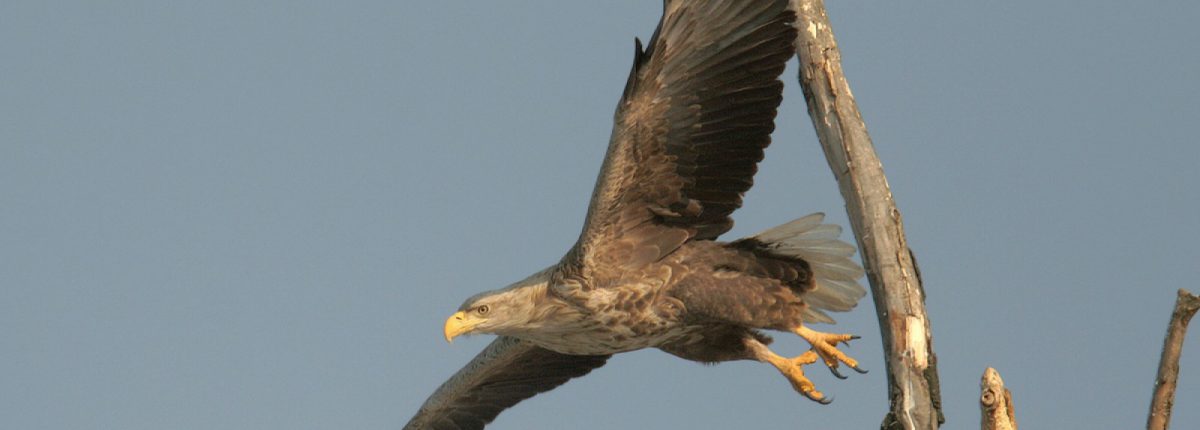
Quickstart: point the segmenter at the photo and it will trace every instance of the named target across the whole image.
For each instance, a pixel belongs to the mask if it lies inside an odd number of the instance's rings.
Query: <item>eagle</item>
[[[465,334],[496,334],[495,340],[430,396],[404,429],[481,429],[505,409],[602,366],[614,354],[653,347],[684,359],[704,363],[754,359],[776,368],[798,393],[823,404],[830,400],[804,375],[803,366],[820,361],[841,379],[840,364],[861,372],[857,362],[835,347],[858,336],[819,332],[808,327],[808,323],[834,323],[826,311],[850,311],[866,293],[858,283],[864,270],[851,260],[856,248],[839,240],[840,227],[823,223],[823,214],[812,214],[752,236],[727,242],[716,240],[732,227],[731,213],[740,207],[770,139],[784,84],[778,79],[794,51],[796,17],[787,0],[665,0],[662,18],[645,47],[636,39],[633,65],[615,114],[613,131],[579,238],[560,261],[518,282],[469,297],[444,323],[446,341]],[[812,346],[796,358],[772,353],[765,330],[796,334]]]

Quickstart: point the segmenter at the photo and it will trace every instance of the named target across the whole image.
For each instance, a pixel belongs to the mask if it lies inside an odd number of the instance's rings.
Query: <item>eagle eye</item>
[[[486,305],[482,305],[476,308],[476,312],[480,315],[486,315],[489,311],[489,307]]]

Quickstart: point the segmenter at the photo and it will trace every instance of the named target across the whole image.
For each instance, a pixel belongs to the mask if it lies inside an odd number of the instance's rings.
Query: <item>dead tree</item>
[[[929,322],[926,316],[923,290],[916,263],[907,245],[901,217],[841,66],[840,55],[822,0],[793,0],[799,32],[796,48],[800,63],[799,79],[807,102],[808,111],[829,164],[838,182],[858,245],[861,250],[879,321],[887,366],[890,408],[882,423],[882,429],[935,430],[944,420],[941,410],[938,379]]]
[[[981,420],[981,430],[1017,430],[1017,424],[1015,418],[1015,411],[1010,390],[1005,387],[1002,379],[997,371],[990,367],[985,370],[980,382],[981,394],[980,398]]]
[[[1148,430],[1166,430],[1169,426],[1174,397],[1179,371],[1179,362],[1182,350],[1182,345],[1190,319],[1200,310],[1200,296],[1193,295],[1183,288],[1177,291],[1177,300],[1168,326],[1156,379],[1147,425]]]

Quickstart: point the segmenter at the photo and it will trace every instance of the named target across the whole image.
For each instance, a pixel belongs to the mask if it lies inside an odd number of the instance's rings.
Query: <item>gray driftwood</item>
[[[881,165],[842,69],[839,52],[822,0],[793,0],[799,32],[796,50],[801,64],[799,78],[806,98],[809,113],[828,162],[837,180],[867,271],[879,321],[887,366],[890,407],[882,425],[884,429],[935,430],[943,420],[932,339],[924,304],[924,294],[915,261],[907,245],[900,213],[897,209]]]

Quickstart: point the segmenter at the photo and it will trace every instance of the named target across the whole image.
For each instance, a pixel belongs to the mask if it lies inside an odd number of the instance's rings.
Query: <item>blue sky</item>
[[[491,340],[485,335],[445,344],[440,324],[466,297],[513,282],[557,260],[577,236],[632,55],[633,37],[648,38],[660,14],[657,2],[113,2],[5,1],[0,6],[0,357],[0,428],[245,429],[399,428],[433,389]],[[978,380],[985,366],[997,367],[1013,392],[1021,425],[1043,428],[1129,428],[1143,425],[1163,334],[1177,287],[1200,291],[1200,192],[1200,102],[1198,5],[1183,1],[1136,6],[1123,2],[858,2],[829,4],[849,78],[883,162],[923,271],[949,429],[977,427]],[[886,410],[885,378],[873,305],[866,300],[835,327],[864,336],[849,349],[872,373],[840,381],[818,370],[813,380],[836,401],[827,407],[804,400],[769,366],[747,362],[706,367],[651,350],[620,355],[595,373],[504,412],[491,428],[872,428]],[[738,238],[817,210],[845,225],[843,205],[806,115],[792,65],[774,139],[729,238]],[[1200,402],[1200,352],[1194,332],[1184,350],[1177,405]],[[1176,408],[1176,427],[1200,421],[1200,410]],[[803,342],[780,334],[779,350],[798,354]]]

